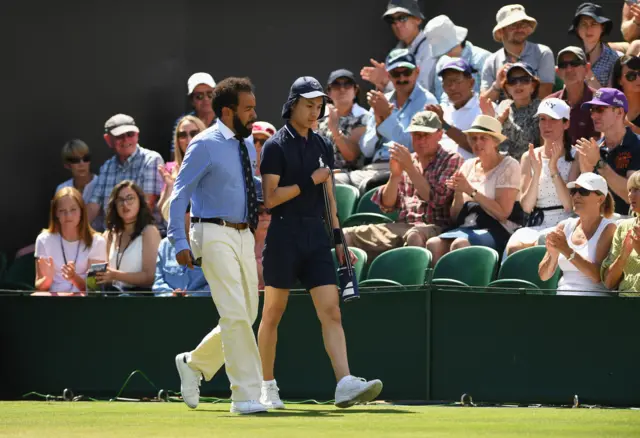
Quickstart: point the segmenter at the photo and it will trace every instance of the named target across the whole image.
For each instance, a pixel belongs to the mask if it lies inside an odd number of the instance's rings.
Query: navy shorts
[[[336,285],[336,272],[331,252],[331,244],[324,221],[320,218],[284,218],[274,215],[268,228],[263,251],[263,274],[265,286],[283,289],[293,289],[302,285],[307,291],[319,286]]]

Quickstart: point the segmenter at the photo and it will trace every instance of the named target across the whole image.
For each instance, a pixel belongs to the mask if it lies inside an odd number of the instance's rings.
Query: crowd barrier
[[[616,406],[640,406],[640,346],[636,334],[640,300],[629,298],[585,297],[463,292],[430,289],[423,286],[401,290],[363,291],[360,300],[341,305],[351,369],[355,375],[382,379],[385,385],[380,399],[399,401],[454,401],[469,393],[476,402],[505,403],[571,404],[576,394],[582,403]],[[11,294],[0,296],[0,336],[2,340],[2,375],[6,377],[0,388],[0,399],[19,399],[28,391],[60,395],[65,387],[75,393],[98,398],[115,397],[132,370],[142,370],[156,388],[140,376],[133,377],[121,396],[154,397],[157,389],[179,391],[179,381],[174,362],[175,354],[194,348],[204,335],[216,325],[217,315],[211,298],[97,297],[52,298]],[[323,346],[319,324],[309,294],[293,293],[280,327],[275,373],[284,399],[330,400],[334,398],[335,380]],[[222,370],[210,383],[203,383],[202,395],[229,397],[228,380]]]

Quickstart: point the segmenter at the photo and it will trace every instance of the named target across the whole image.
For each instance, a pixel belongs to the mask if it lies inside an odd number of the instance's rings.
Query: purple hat
[[[438,72],[438,75],[442,76],[446,70],[453,70],[461,72],[470,75],[478,71],[472,67],[467,61],[461,58],[457,58],[449,62]]]
[[[593,99],[582,104],[581,107],[583,109],[591,107],[592,105],[601,106],[610,106],[622,108],[624,109],[625,113],[628,112],[628,101],[624,93],[614,88],[608,88],[604,87],[597,90],[593,95]]]

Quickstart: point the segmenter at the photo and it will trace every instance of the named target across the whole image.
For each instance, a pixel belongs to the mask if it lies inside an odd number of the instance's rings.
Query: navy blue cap
[[[323,88],[319,82],[315,78],[308,76],[304,76],[297,79],[296,80],[291,87],[288,98],[283,107],[282,116],[285,119],[290,119],[291,114],[290,113],[291,108],[296,101],[301,97],[309,99],[320,97],[325,98],[325,104],[328,97],[324,92]],[[324,110],[324,106],[320,114],[320,118],[323,114]]]
[[[527,63],[523,62],[518,62],[511,64],[507,69],[505,73],[508,75],[513,69],[518,68],[522,69],[523,70],[529,75],[532,77],[536,76],[532,66]]]
[[[419,18],[423,20],[425,18],[421,11],[417,0],[390,0],[387,6],[387,9],[381,18],[386,19],[390,16],[397,13],[403,13]]]
[[[472,67],[467,61],[461,58],[457,58],[446,64],[444,66],[438,73],[441,77],[446,70],[453,70],[461,72],[470,75],[478,71]]]
[[[355,75],[350,71],[346,69],[340,69],[334,71],[330,73],[327,83],[327,86],[329,86],[337,80],[337,79],[342,78],[347,78],[355,82]]]
[[[264,200],[262,188],[262,181],[261,177],[257,176],[253,176],[254,182],[254,184],[257,197],[257,201],[260,203],[264,203]]]
[[[391,71],[397,68],[403,68],[416,69],[416,61],[414,56],[409,50],[405,49],[393,49],[388,55],[385,61],[385,67],[387,71]]]

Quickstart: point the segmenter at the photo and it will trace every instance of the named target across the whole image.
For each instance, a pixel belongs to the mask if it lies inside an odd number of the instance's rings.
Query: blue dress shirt
[[[176,250],[167,237],[160,242],[156,265],[155,279],[151,289],[157,296],[172,292],[176,289],[192,292],[187,295],[193,296],[210,296],[210,289],[203,272],[200,267],[194,265],[194,269],[186,269],[178,264],[176,257]]]
[[[389,147],[394,142],[400,143],[408,148],[413,153],[411,134],[406,131],[413,116],[417,113],[424,110],[425,105],[438,103],[434,95],[416,83],[415,87],[404,105],[399,109],[395,107],[390,115],[378,126],[376,126],[375,114],[371,108],[366,131],[360,141],[360,147],[363,154],[366,158],[372,158],[372,162],[382,162],[389,161]],[[385,95],[390,103],[397,104],[395,90]]]
[[[203,218],[218,218],[235,223],[247,222],[247,209],[245,181],[241,162],[239,141],[234,137],[234,133],[219,119],[216,124],[197,135],[189,145],[175,183],[171,199],[169,223],[167,236],[175,246],[176,252],[190,248],[185,231],[184,218],[190,200],[191,202],[191,216]],[[255,174],[256,152],[251,135],[244,140],[247,147],[252,167],[252,174]]]

